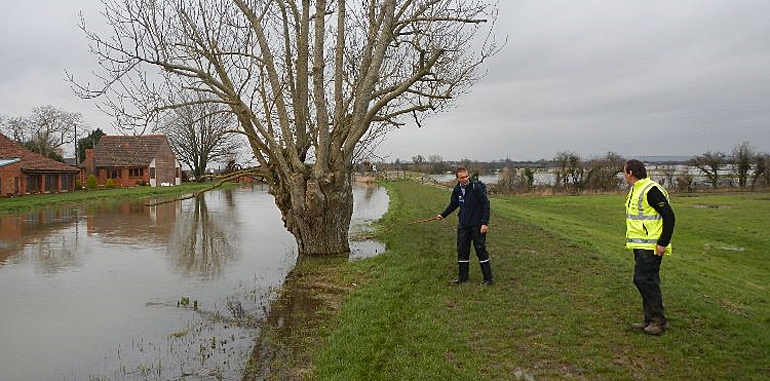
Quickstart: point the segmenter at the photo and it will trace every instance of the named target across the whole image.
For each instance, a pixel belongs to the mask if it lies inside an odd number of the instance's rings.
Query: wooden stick
[[[428,218],[421,220],[410,222],[407,224],[415,224],[428,222],[440,220],[439,219],[438,217],[430,217],[432,218]]]

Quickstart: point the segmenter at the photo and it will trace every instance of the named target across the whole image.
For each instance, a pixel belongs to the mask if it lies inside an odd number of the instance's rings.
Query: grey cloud
[[[585,156],[602,155],[610,150],[625,155],[690,155],[712,150],[728,151],[735,145],[747,139],[760,151],[769,152],[770,96],[770,26],[766,19],[770,11],[769,2],[748,0],[652,1],[619,0],[613,1],[531,0],[499,2],[498,40],[508,35],[508,46],[487,64],[487,75],[451,109],[428,119],[421,129],[409,125],[391,133],[377,152],[391,159],[436,154],[448,159],[539,159],[567,149]],[[0,114],[21,115],[40,104],[52,104],[83,113],[91,126],[104,128],[110,121],[90,103],[77,99],[63,80],[65,67],[85,78],[95,66],[95,60],[87,51],[87,43],[77,28],[78,9],[84,9],[90,22],[99,25],[98,1],[86,0],[62,2],[6,0],[0,15]]]

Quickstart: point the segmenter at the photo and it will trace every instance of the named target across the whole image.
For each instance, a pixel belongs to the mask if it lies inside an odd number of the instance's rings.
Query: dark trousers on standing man
[[[653,250],[634,249],[635,263],[633,281],[642,297],[645,324],[656,324],[665,325],[667,321],[664,315],[664,311],[663,304],[659,273],[662,257],[654,254]]]
[[[459,274],[458,281],[463,282],[468,280],[470,251],[470,247],[472,242],[477,257],[479,261],[483,276],[485,281],[492,282],[492,275],[489,254],[486,249],[486,235],[480,232],[480,226],[458,226],[457,237],[457,245]]]

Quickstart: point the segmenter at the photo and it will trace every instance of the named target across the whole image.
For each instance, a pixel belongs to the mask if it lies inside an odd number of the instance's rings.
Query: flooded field
[[[0,367],[3,380],[162,380],[183,378],[189,380],[238,379],[258,332],[256,323],[265,316],[275,292],[297,260],[294,239],[283,227],[278,210],[266,190],[258,187],[209,192],[200,198],[150,207],[135,202],[52,209],[23,214],[0,216]],[[380,243],[367,239],[367,224],[379,218],[387,208],[388,199],[383,187],[355,185],[352,236],[362,238],[364,242],[352,244],[351,258],[371,256],[385,249]]]

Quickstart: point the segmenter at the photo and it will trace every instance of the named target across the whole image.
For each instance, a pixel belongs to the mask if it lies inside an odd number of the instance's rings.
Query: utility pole
[[[75,167],[79,167],[80,162],[79,157],[78,144],[77,123],[75,123],[74,126],[74,140],[75,160]]]

